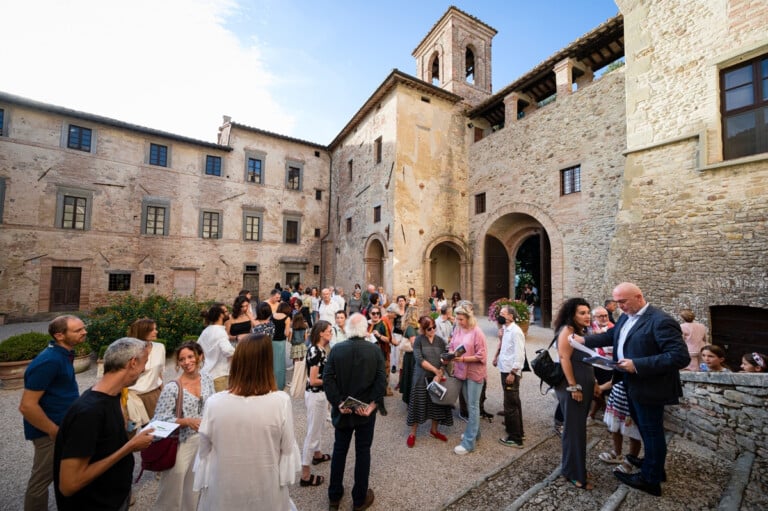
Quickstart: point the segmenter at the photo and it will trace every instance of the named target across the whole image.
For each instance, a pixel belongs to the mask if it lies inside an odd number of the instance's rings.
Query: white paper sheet
[[[157,438],[166,438],[174,431],[180,426],[176,423],[161,421],[151,421],[148,425],[144,427],[141,431],[143,431],[149,428],[154,428],[153,436]]]

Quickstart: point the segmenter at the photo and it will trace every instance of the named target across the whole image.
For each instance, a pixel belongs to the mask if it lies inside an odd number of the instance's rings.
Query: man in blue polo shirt
[[[23,416],[25,438],[32,441],[34,445],[34,456],[32,469],[25,497],[24,510],[48,510],[48,487],[53,479],[53,465],[54,443],[60,424],[71,404],[80,396],[73,367],[74,347],[84,341],[87,333],[83,322],[78,317],[66,315],[55,318],[49,325],[49,333],[52,338],[49,344],[31,363],[26,370],[24,377],[24,388],[19,409]]]

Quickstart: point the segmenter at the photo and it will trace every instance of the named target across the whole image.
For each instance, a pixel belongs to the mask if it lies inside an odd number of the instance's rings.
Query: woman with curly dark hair
[[[559,404],[564,416],[564,428],[562,438],[562,475],[577,488],[591,490],[593,486],[587,475],[586,464],[586,424],[595,381],[593,367],[582,360],[588,356],[585,352],[573,349],[568,340],[574,334],[583,336],[591,322],[590,304],[582,298],[571,298],[562,304],[554,323],[554,327],[557,332],[557,348],[560,362],[565,378],[555,389]]]

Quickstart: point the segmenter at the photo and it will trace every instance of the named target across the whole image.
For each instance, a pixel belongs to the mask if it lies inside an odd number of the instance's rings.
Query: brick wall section
[[[765,425],[768,418],[768,376],[762,374],[740,373],[718,373],[680,372],[683,383],[683,395],[680,405],[665,408],[665,427],[716,452],[720,455],[729,459],[735,459],[742,451],[749,451],[764,459],[768,458],[768,441],[766,437]]]
[[[469,198],[480,192],[486,192],[487,212],[476,216],[472,199],[469,205],[469,235],[473,259],[473,300],[482,300],[484,296],[484,241],[486,233],[495,236],[504,243],[512,262],[519,246],[530,234],[532,227],[543,226],[550,238],[553,299],[553,314],[564,298],[583,295],[592,303],[601,303],[612,286],[606,279],[606,268],[618,205],[624,161],[623,154],[625,135],[624,108],[624,76],[622,68],[508,125],[469,147]],[[581,164],[581,193],[560,196],[560,170]]]

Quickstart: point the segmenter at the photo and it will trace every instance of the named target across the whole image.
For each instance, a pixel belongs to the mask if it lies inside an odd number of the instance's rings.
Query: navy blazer
[[[338,407],[346,398],[350,396],[367,403],[381,400],[384,396],[387,384],[387,377],[385,361],[381,350],[377,344],[373,344],[362,338],[353,338],[337,343],[331,351],[327,359],[322,377],[324,390],[331,407],[332,422],[335,427],[347,428],[370,421],[373,415],[367,417],[354,414],[341,414]]]
[[[649,305],[644,313],[640,316],[627,335],[624,346],[624,358],[633,360],[637,373],[620,372],[626,384],[629,398],[641,404],[651,405],[676,404],[682,393],[679,371],[690,363],[690,357],[679,325],[670,315],[659,309]],[[604,333],[586,336],[585,344],[590,347],[597,347],[613,345],[613,356],[615,361],[618,356],[618,342],[621,329],[629,317],[624,313],[612,329]]]

